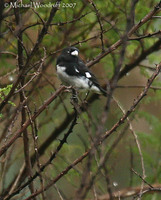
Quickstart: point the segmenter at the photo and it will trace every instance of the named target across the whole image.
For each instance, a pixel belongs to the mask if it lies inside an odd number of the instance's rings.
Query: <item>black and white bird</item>
[[[97,80],[95,76],[86,66],[84,62],[80,59],[79,54],[79,50],[75,47],[66,47],[59,56],[57,60],[56,67],[57,72],[58,76],[64,85],[72,86],[78,89],[82,89],[89,90],[93,91],[97,93],[101,93],[105,96],[107,96],[107,94],[105,90],[101,87]]]

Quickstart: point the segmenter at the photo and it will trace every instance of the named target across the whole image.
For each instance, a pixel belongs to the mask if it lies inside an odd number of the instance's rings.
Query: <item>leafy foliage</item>
[[[6,87],[2,88],[0,88],[0,100],[3,101],[10,91],[12,87],[12,84],[7,85]],[[13,106],[16,106],[14,102],[10,101],[8,101],[9,104]],[[3,116],[1,112],[0,114],[0,118],[4,117]]]
[[[0,199],[10,199],[15,198],[19,199],[30,198],[37,195],[37,199],[85,199],[103,199],[105,194],[106,199],[112,199],[109,195],[121,198],[137,198],[140,194],[142,199],[159,199],[158,191],[160,191],[161,185],[160,133],[161,129],[160,116],[161,89],[160,74],[156,72],[159,66],[161,41],[160,36],[160,3],[156,0],[151,1],[99,0],[78,1],[72,0],[57,1],[58,9],[50,5],[56,5],[56,1],[50,2],[49,0],[32,2],[28,0],[19,1],[19,6],[14,8],[5,1],[4,8],[0,4],[0,56],[0,117],[1,121],[0,132],[0,154],[2,159],[0,168],[1,184]],[[80,56],[98,79],[100,83],[113,96],[106,98],[90,92],[86,97],[86,92],[78,91],[78,104],[73,102],[71,89],[62,86],[56,75],[55,65],[57,57],[63,48],[70,45],[74,45],[80,49]],[[141,186],[144,181],[143,190],[147,189],[147,194],[142,193]],[[130,191],[135,191],[135,196],[128,197]],[[127,30],[133,30],[135,26],[135,31],[128,35]],[[150,194],[151,189],[157,190]],[[127,114],[128,118],[121,119]],[[147,89],[143,96],[140,95]],[[153,185],[152,189],[148,184]],[[151,79],[155,73],[155,78]]]

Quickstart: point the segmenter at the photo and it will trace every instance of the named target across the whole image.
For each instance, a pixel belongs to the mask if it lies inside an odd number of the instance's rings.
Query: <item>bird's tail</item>
[[[99,88],[102,94],[106,97],[108,96],[108,95],[107,91],[102,88],[101,86],[100,88]]]

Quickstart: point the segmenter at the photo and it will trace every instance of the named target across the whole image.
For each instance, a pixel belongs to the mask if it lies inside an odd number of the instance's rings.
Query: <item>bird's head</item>
[[[74,57],[78,57],[79,53],[79,50],[75,47],[68,47],[64,49],[62,53],[67,55],[70,56]]]

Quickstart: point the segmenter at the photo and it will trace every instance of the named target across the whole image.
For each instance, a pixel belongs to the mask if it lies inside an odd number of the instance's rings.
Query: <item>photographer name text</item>
[[[39,8],[47,8],[56,7],[61,8],[59,7],[66,8],[75,8],[76,4],[77,3],[59,3],[61,2],[51,3],[51,2],[44,4],[40,2],[31,2],[27,4],[23,4],[22,2],[19,3],[15,2],[11,2],[9,3],[4,3],[4,7],[7,8],[7,7],[10,8],[36,8],[34,9]]]

